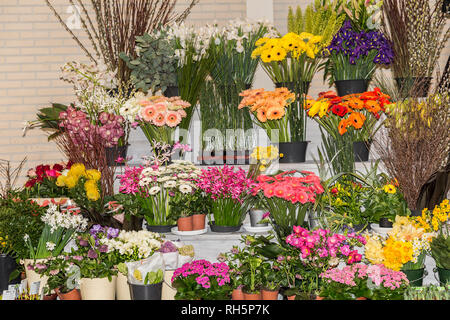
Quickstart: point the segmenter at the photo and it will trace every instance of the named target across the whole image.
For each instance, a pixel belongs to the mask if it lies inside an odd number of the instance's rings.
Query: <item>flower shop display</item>
[[[28,180],[26,182],[24,186],[29,198],[63,198],[67,196],[66,192],[58,186],[56,185],[57,177],[61,175],[64,170],[69,170],[72,164],[69,162],[67,163],[58,163],[50,165],[39,165],[36,167],[28,170],[27,175]]]
[[[246,213],[244,204],[244,200],[255,184],[252,179],[247,178],[247,173],[241,168],[235,169],[226,165],[222,167],[209,167],[206,169],[202,169],[198,177],[195,181],[197,188],[205,193],[207,197],[211,199],[211,212],[209,215],[209,221],[212,232],[233,232],[239,230],[245,217]]]
[[[301,176],[294,176],[295,170],[282,172],[274,176],[258,175],[257,180],[258,184],[252,189],[252,195],[260,200],[264,207],[269,213],[262,222],[267,219],[273,226],[279,241],[282,241],[287,235],[291,233],[292,227],[296,225],[301,225],[304,223],[306,212],[311,209],[317,195],[322,194],[324,190],[321,184],[318,176],[311,172],[305,171],[300,172]]]
[[[295,276],[302,281],[300,287],[303,292],[312,293],[317,292],[319,288],[320,274],[330,268],[335,267],[341,262],[351,265],[362,261],[362,256],[355,247],[363,247],[366,243],[366,239],[362,236],[354,233],[342,234],[334,233],[326,229],[318,229],[311,231],[299,226],[294,226],[291,234],[287,236],[285,241],[290,247],[295,248],[293,253],[290,254],[291,258],[297,256],[303,268],[297,269],[298,275]]]
[[[450,97],[446,90],[433,93],[428,98],[422,99],[413,98],[402,100],[390,105],[386,109],[387,118],[384,122],[385,130],[381,131],[373,140],[373,144],[388,175],[397,179],[400,190],[404,196],[410,210],[416,215],[420,215],[423,208],[428,205],[424,201],[420,202],[422,188],[435,173],[445,168],[448,158],[448,147],[450,143],[450,113],[448,107]],[[442,190],[434,202],[433,207],[445,198],[447,191]]]
[[[441,11],[444,1],[440,0],[431,3],[427,1],[388,0],[383,2],[382,8],[383,18],[385,22],[381,28],[393,45],[395,56],[392,66],[392,72],[395,82],[392,89],[400,99],[411,97],[427,97],[431,86],[431,82],[438,67],[438,61],[444,47],[450,36],[450,30],[446,23],[446,18],[445,13]]]
[[[385,112],[386,106],[390,104],[390,97],[381,92],[380,88],[376,88],[372,91],[368,91],[360,94],[354,94],[341,97],[336,96],[333,92],[328,92],[320,94],[318,100],[307,100],[305,107],[309,116],[319,124],[322,138],[322,148],[321,152],[331,165],[333,176],[343,172],[354,172],[354,161],[367,161],[369,154],[369,146],[375,134],[381,126],[381,123],[377,125],[379,119]],[[366,146],[364,153],[357,153],[358,143]]]
[[[427,232],[433,232],[435,235],[430,245],[430,254],[433,258],[436,264],[436,270],[432,271],[437,271],[440,283],[445,284],[450,281],[450,250],[449,243],[450,245],[448,222],[450,210],[449,200],[445,199],[440,204],[435,206],[432,211],[427,208],[424,209],[421,216],[414,217],[414,221],[417,227],[423,228]]]
[[[205,147],[205,151],[210,151],[212,146],[215,151],[226,150],[230,152],[249,150],[253,147],[253,137],[247,136],[246,132],[254,127],[250,114],[237,110],[235,106],[239,104],[239,93],[252,86],[258,64],[258,60],[252,59],[251,53],[255,48],[255,44],[258,39],[267,35],[274,35],[274,27],[266,21],[253,21],[249,19],[236,19],[228,22],[225,26],[221,27],[215,35],[211,47],[212,52],[215,56],[216,63],[210,72],[210,79],[206,83],[199,98],[200,114],[202,125],[202,137],[211,128],[219,130],[224,140],[217,138]],[[226,132],[230,129],[234,130],[234,135],[228,138]],[[216,117],[219,112],[222,117]]]
[[[395,271],[400,270],[406,274],[412,286],[421,286],[424,275],[424,263],[425,257],[430,248],[430,243],[432,240],[433,234],[416,225],[411,217],[403,217],[397,216],[392,229],[386,236],[372,234],[366,235],[367,242],[365,246],[365,257],[370,263],[377,264],[381,264]]]
[[[380,31],[367,31],[363,30],[359,31],[354,29],[350,21],[346,20],[340,30],[334,37],[327,49],[329,53],[325,68],[324,78],[330,78],[330,82],[335,84],[339,96],[344,96],[350,94],[362,93],[366,91],[375,71],[378,66],[386,66],[393,62],[394,53],[389,42]]]
[[[120,59],[120,55],[123,51],[126,55],[133,55],[136,37],[153,30],[162,25],[166,25],[172,22],[180,22],[184,21],[198,1],[192,0],[184,10],[175,12],[174,8],[178,0],[150,2],[139,0],[132,0],[108,2],[95,0],[92,4],[93,10],[86,10],[85,4],[80,3],[81,8],[77,9],[84,37],[77,36],[68,25],[50,1],[46,1],[49,8],[64,28],[72,37],[80,48],[89,59],[96,64],[100,61],[104,61],[110,71],[115,69],[117,82],[125,83],[129,80],[131,71],[127,68],[125,62]],[[82,39],[89,39],[88,45]],[[70,0],[65,6],[71,5]]]
[[[152,166],[142,169],[138,180],[122,180],[122,192],[135,194],[136,200],[140,203],[143,208],[143,212],[147,225],[148,230],[158,232],[169,232],[176,221],[171,210],[171,200],[175,197],[183,197],[190,194],[194,191],[195,187],[194,179],[198,177],[200,172],[190,161],[174,160],[173,164],[162,166]]]
[[[172,280],[172,286],[178,290],[175,296],[176,300],[228,300],[231,294],[230,279],[229,273],[230,269],[226,263],[214,263],[204,260],[195,260],[190,263],[186,263],[180,268],[176,269],[171,280]]]
[[[403,296],[408,286],[409,282],[405,274],[400,271],[394,271],[382,265],[368,265],[357,263],[358,264],[348,265],[342,268],[334,268],[323,272],[320,276],[324,283],[319,295],[321,298],[333,300],[359,300],[363,299],[378,300],[403,300]]]

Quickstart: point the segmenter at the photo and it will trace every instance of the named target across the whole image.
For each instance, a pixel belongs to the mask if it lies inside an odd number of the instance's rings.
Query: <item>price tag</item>
[[[38,295],[39,293],[40,285],[40,281],[36,282],[33,282],[30,287],[30,295]]]
[[[2,301],[3,300],[15,300],[15,292],[13,291],[8,290],[4,290],[3,293]]]
[[[27,279],[22,279],[19,288],[19,294],[23,294],[27,292]]]

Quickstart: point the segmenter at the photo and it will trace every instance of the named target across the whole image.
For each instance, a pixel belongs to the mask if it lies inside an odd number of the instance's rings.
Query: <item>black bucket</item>
[[[379,223],[379,227],[386,228],[391,228],[393,227],[393,223],[387,218],[380,218]]]
[[[178,97],[179,95],[179,87],[177,86],[168,86],[164,92],[164,96],[168,98],[174,97]]]
[[[108,166],[123,166],[126,164],[123,162],[119,163],[115,161],[120,157],[126,160],[128,148],[128,144],[124,146],[105,147],[106,155],[106,157]]]
[[[354,162],[364,162],[368,161],[369,158],[370,142],[362,141],[353,142]]]
[[[356,80],[339,80],[335,81],[335,85],[337,90],[337,92],[340,97],[351,94],[356,94],[366,92],[368,87],[368,80],[362,79],[358,79]]]
[[[307,148],[309,141],[302,141],[298,142],[279,142],[279,150],[280,154],[283,154],[283,157],[280,157],[279,162],[282,163],[301,163],[306,161],[306,156]]]
[[[147,230],[151,232],[160,233],[167,233],[171,232],[171,229],[177,226],[175,225],[148,225],[147,223],[146,228]]]
[[[212,232],[223,233],[238,232],[241,228],[242,225],[236,226],[223,226],[215,225],[215,222],[213,221],[209,223]]]
[[[132,300],[161,300],[162,288],[162,286],[163,282],[162,282],[155,284],[145,285],[135,284],[131,284],[128,282],[130,289],[130,295]]]
[[[20,282],[20,277],[17,278],[12,281],[9,281],[9,278],[12,272],[17,269],[17,265],[16,260],[8,255],[4,254],[0,254],[0,292],[3,292],[3,290],[7,290],[9,284],[15,284]]]

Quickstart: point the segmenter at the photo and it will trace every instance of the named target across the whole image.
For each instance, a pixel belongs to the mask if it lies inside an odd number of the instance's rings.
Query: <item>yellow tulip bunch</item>
[[[289,55],[297,60],[304,52],[309,58],[314,59],[322,47],[318,45],[322,41],[322,36],[316,36],[310,33],[304,32],[297,34],[293,32],[290,32],[280,38],[260,38],[256,43],[257,48],[252,53],[252,58],[261,57],[261,60],[265,63],[269,63],[273,61],[282,61]]]
[[[98,182],[101,178],[101,174],[98,170],[94,169],[90,169],[86,170],[85,166],[80,163],[75,163],[70,169],[66,175],[62,175],[57,178],[56,184],[61,187],[66,187],[72,189],[76,187],[80,181],[80,178],[84,178],[84,190],[86,193],[86,197],[91,201],[95,201],[99,200],[100,196],[100,192],[98,186]]]

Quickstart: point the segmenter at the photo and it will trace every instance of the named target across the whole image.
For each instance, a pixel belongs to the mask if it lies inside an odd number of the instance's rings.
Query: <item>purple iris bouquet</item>
[[[330,44],[327,48],[329,53],[328,60],[325,66],[325,79],[329,77],[331,85],[334,81],[345,80],[357,80],[362,79],[370,81],[374,73],[375,69],[379,66],[391,64],[394,58],[394,53],[391,44],[383,34],[379,31],[355,31],[352,27],[351,23],[348,19],[333,38]]]

